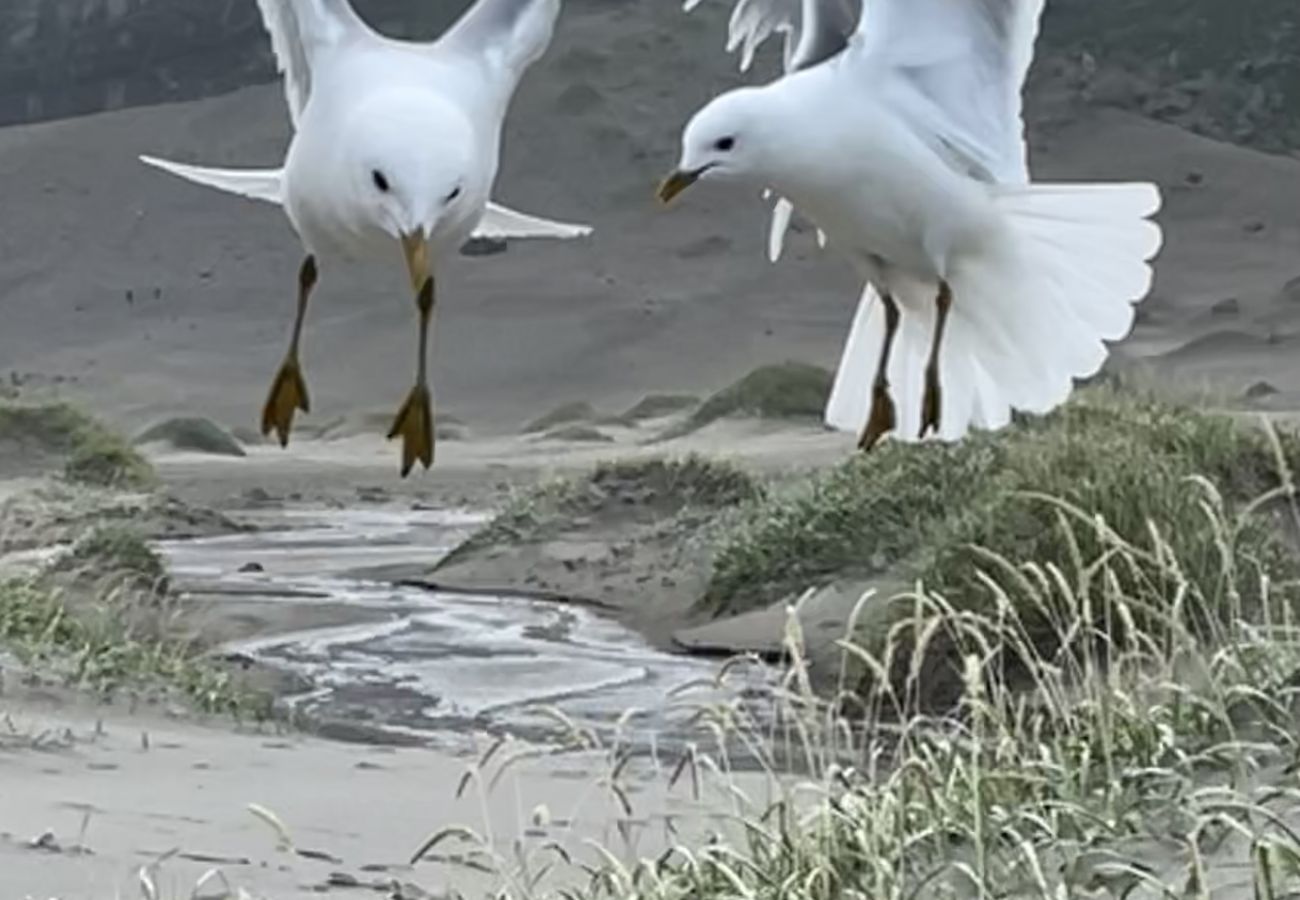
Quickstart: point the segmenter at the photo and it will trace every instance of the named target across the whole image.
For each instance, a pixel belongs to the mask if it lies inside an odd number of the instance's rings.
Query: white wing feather
[[[183,164],[141,155],[140,160],[144,163],[189,181],[229,193],[278,205],[282,203],[282,170],[236,170],[208,168]]]
[[[278,205],[282,204],[282,170],[239,170],[208,168],[178,163],[142,155],[142,162],[188,181],[235,195]],[[519,212],[490,202],[481,221],[473,233],[475,237],[503,239],[573,239],[587,236],[593,231],[589,226],[555,221]]]
[[[486,56],[489,61],[503,68],[516,79],[545,53],[553,37],[554,27],[560,11],[560,0],[478,0],[435,45],[436,51],[456,54]]]
[[[535,238],[574,239],[589,235],[592,230],[589,226],[557,222],[518,212],[490,202],[482,219],[474,232],[474,237],[503,239],[512,238]]]
[[[860,38],[855,54],[863,88],[888,98],[897,111],[931,145],[961,160],[973,176],[1000,183],[1023,183],[1028,180],[1022,111],[1022,89],[1032,58],[1044,0],[870,0],[857,30]]]
[[[317,54],[323,49],[360,34],[373,34],[352,8],[347,0],[257,0],[264,25],[270,37],[279,72],[283,75],[286,97],[292,121],[295,127],[310,98],[312,86],[312,64]]]

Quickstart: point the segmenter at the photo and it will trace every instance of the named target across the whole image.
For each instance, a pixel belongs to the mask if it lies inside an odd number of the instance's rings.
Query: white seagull
[[[318,257],[355,259],[385,255],[401,246],[417,298],[420,327],[416,382],[388,437],[403,439],[402,476],[408,475],[417,460],[429,469],[434,459],[434,431],[427,371],[428,336],[435,303],[437,261],[457,252],[470,236],[575,238],[591,229],[527,216],[489,202],[497,173],[504,116],[522,75],[549,47],[561,0],[479,0],[434,44],[393,40],[373,32],[345,0],[257,0],[284,82],[295,133],[283,167],[275,170],[218,170],[141,157],[146,163],[205,186],[283,206],[307,253],[300,271],[297,313],[287,354],[264,407],[262,429],[287,445],[295,411],[309,412],[308,394],[299,363],[299,344],[308,301],[318,277]]]
[[[786,35],[786,74],[769,85],[728,91],[696,114],[685,130],[680,164],[659,190],[665,203],[699,180],[737,181],[779,194],[769,252],[778,257],[791,210],[798,207],[856,267],[866,284],[826,412],[830,426],[859,434],[864,451],[890,433],[903,440],[959,439],[972,428],[997,429],[1008,423],[1013,410],[1045,413],[1068,398],[1075,380],[1096,374],[1108,354],[1106,342],[1123,339],[1133,327],[1134,305],[1148,294],[1163,234],[1151,218],[1160,209],[1160,193],[1152,184],[1031,184],[1020,107],[1023,86],[1032,57],[1044,0],[736,0],[728,49],[743,47],[746,68],[756,47],[775,32]]]

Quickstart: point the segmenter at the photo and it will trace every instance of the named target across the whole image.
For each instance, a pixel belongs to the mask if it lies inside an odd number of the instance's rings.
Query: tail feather
[[[1150,262],[1160,250],[1163,233],[1149,218],[1160,208],[1160,194],[1152,184],[1110,185],[1020,185],[994,188],[994,198],[1007,224],[1007,238],[989,253],[957,260],[948,276],[955,298],[941,352],[942,422],[938,439],[957,440],[971,429],[998,429],[1008,424],[1013,409],[1044,414],[1065,401],[1079,379],[1095,375],[1107,359],[1109,343],[1126,337],[1134,321],[1134,305],[1148,294],[1153,278]],[[902,318],[887,373],[898,416],[897,440],[914,441],[918,438],[924,379],[936,317],[937,284],[908,283],[889,287],[902,308]],[[851,328],[825,417],[831,428],[859,432],[867,420],[874,377],[884,342],[884,310],[875,286],[867,285]]]
[[[178,163],[147,156],[140,156],[141,162],[192,182],[229,193],[278,205],[282,204],[283,170],[235,170],[208,168]]]

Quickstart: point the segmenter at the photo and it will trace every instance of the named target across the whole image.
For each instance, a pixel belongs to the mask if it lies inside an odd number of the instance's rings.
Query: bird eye
[[[462,191],[461,187],[457,186],[446,198],[444,202],[449,203],[457,199],[461,195]]]
[[[378,170],[372,171],[372,179],[377,189],[382,192],[387,193],[390,189],[390,183],[384,174]]]
[[[714,146],[717,151],[722,152],[730,152],[734,147],[736,142],[734,137],[725,137],[718,140]]]

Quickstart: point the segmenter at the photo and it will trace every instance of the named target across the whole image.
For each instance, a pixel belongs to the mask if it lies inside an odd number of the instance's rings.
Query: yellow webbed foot
[[[400,436],[403,442],[401,477],[407,478],[418,460],[427,470],[433,465],[435,449],[432,406],[428,388],[418,384],[412,391],[397,417],[388,437],[392,440]]]
[[[262,415],[262,431],[264,436],[268,436],[274,431],[282,447],[287,447],[295,412],[310,413],[310,399],[298,360],[293,356],[285,361],[274,380]]]

